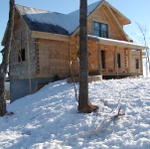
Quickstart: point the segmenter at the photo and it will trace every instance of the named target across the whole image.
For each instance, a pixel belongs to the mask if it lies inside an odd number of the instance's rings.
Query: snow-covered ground
[[[8,110],[14,112],[15,114],[11,116],[6,116],[0,119],[0,149],[150,149],[150,78],[136,78],[134,79],[110,80],[90,83],[89,87],[90,99],[92,102],[100,107],[98,113],[82,114],[77,113],[77,104],[74,95],[73,84],[68,84],[65,80],[52,83],[46,86],[38,92],[32,95],[23,98],[9,105],[8,106]],[[121,113],[126,114],[115,119],[114,117],[117,113],[119,107],[121,107]]]

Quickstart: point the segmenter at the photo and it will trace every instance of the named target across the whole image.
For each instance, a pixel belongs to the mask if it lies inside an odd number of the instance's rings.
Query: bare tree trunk
[[[148,76],[150,72],[150,64],[149,51],[147,45],[146,32],[147,32],[145,27],[145,30],[140,24],[136,23],[143,37],[144,43],[146,54],[146,76]]]
[[[0,65],[0,116],[4,116],[7,112],[6,107],[5,92],[4,94],[5,88],[5,80],[7,72],[8,65],[9,61],[9,55],[11,47],[12,37],[12,18],[13,18],[12,16],[13,14],[14,0],[10,0],[10,6],[9,19],[8,26],[9,26],[7,38],[8,40],[6,44],[5,42],[5,48],[1,51],[2,53],[2,63]]]
[[[6,108],[6,104],[4,90],[5,89],[4,84],[5,80],[3,76],[0,76],[0,116],[4,116],[7,111]],[[1,69],[1,68],[0,67],[0,69]]]
[[[88,99],[88,59],[87,42],[87,0],[80,0],[80,51],[80,68],[79,85],[80,83],[79,90],[79,101],[78,110],[79,112],[88,113],[95,111],[99,108],[96,106],[91,105],[91,104]]]

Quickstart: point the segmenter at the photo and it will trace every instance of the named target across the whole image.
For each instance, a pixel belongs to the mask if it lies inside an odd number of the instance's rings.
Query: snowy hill
[[[14,112],[15,114],[11,116],[6,116],[0,119],[0,149],[128,149],[150,149],[150,78],[137,78],[133,79],[113,80],[90,83],[90,99],[92,102],[100,107],[98,113],[84,114],[79,114],[76,109],[77,105],[74,95],[73,84],[67,84],[65,80],[51,83],[33,95],[27,96],[17,101],[12,104],[8,105],[8,110]],[[118,118],[114,118],[114,115],[116,115],[117,111],[121,105],[121,112],[126,114]]]

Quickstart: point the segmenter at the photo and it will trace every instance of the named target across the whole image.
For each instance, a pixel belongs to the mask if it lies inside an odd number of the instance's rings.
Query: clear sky
[[[132,24],[130,25],[128,25],[124,28],[127,33],[128,34],[132,37],[131,38],[137,42],[142,43],[142,37],[140,36],[140,32],[136,24],[137,23],[141,24],[143,27],[144,29],[146,26],[147,30],[147,36],[149,40],[150,38],[150,1],[148,0],[106,0],[131,20]],[[35,8],[39,8],[48,10],[63,13],[68,13],[74,10],[79,9],[79,0],[16,0],[16,4],[22,4],[20,5],[30,6]],[[6,26],[8,18],[8,14],[9,0],[0,0],[0,43],[2,40],[3,36]],[[97,1],[99,0],[88,0],[89,5],[90,4]],[[0,46],[0,51],[2,48],[2,46]]]

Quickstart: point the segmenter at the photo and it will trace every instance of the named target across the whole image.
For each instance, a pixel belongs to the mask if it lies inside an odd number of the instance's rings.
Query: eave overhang
[[[92,40],[96,41],[101,44],[106,45],[114,46],[121,47],[129,48],[136,49],[145,50],[143,49],[147,49],[149,48],[142,45],[137,44],[132,42],[125,41],[112,39],[99,37],[91,35],[88,35],[88,40]]]
[[[62,41],[69,41],[69,36],[68,35],[64,35],[51,33],[41,32],[37,31],[33,31],[31,32],[31,36],[32,38],[41,39],[51,40]]]

